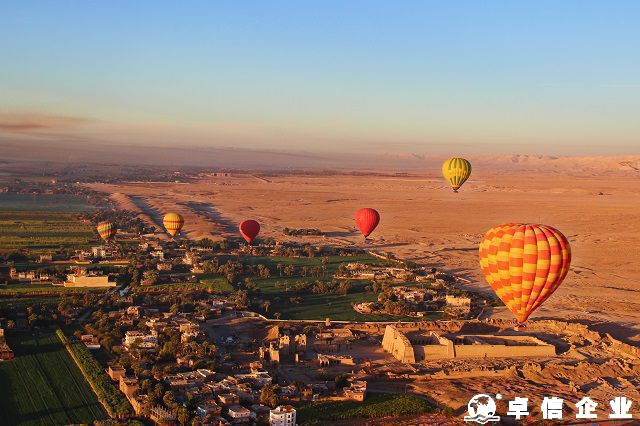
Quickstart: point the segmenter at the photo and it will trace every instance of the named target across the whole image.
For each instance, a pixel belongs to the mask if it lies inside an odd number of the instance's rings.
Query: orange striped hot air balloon
[[[176,213],[169,213],[164,216],[163,220],[163,224],[167,232],[171,237],[175,237],[181,230],[184,224],[184,219],[180,214]]]
[[[487,281],[498,296],[515,316],[521,326],[532,313],[547,300],[560,285],[568,273],[571,260],[571,249],[568,241],[562,233],[549,226],[537,224],[505,224],[490,229],[485,235],[480,245],[479,251],[480,265]]]
[[[107,220],[108,221],[103,221],[99,222],[96,229],[99,235],[105,242],[109,242],[115,235],[117,231],[115,224],[111,221]]]

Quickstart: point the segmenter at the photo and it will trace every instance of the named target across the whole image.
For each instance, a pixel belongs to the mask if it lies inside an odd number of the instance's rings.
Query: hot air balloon
[[[260,225],[257,221],[253,220],[245,220],[239,224],[239,228],[240,232],[243,237],[247,242],[247,243],[251,243],[258,234],[260,230]]]
[[[164,226],[167,232],[171,237],[175,237],[181,230],[184,224],[184,219],[180,214],[174,213],[169,213],[164,216],[163,221]]]
[[[105,242],[109,242],[115,235],[117,231],[115,224],[111,221],[107,220],[106,221],[102,221],[98,223],[97,228],[96,228],[99,235]]]
[[[356,212],[355,217],[356,225],[361,231],[365,237],[365,239],[370,235],[377,226],[380,220],[380,216],[378,212],[371,208],[362,208]]]
[[[448,159],[443,163],[442,170],[443,176],[450,184],[454,192],[458,192],[458,190],[469,177],[472,169],[469,161],[462,158],[453,157]]]
[[[562,233],[549,226],[537,224],[505,224],[490,229],[485,235],[479,247],[480,265],[487,281],[498,296],[515,316],[518,322],[517,330],[537,308],[548,299],[563,281],[569,270],[571,259],[571,249],[568,241]]]

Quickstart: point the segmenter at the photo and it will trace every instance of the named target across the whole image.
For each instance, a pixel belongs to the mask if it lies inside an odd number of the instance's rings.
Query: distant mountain
[[[234,148],[230,147],[208,147],[186,146],[181,147],[125,145],[99,145],[72,141],[64,142],[43,142],[27,140],[7,141],[0,140],[0,151],[4,160],[46,161],[68,163],[96,163],[103,164],[213,167],[262,170],[327,169],[375,171],[397,171],[439,173],[439,167],[446,156],[426,153],[349,153],[345,154]],[[583,174],[640,173],[640,156],[592,157],[564,157],[533,155],[470,155],[465,157],[471,161],[475,170],[490,170],[497,173],[518,171],[527,172],[556,172],[570,174]]]

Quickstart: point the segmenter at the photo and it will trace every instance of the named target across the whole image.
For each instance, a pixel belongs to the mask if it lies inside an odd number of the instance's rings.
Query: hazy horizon
[[[227,147],[330,154],[385,153],[596,155],[639,154],[640,59],[635,53],[640,42],[640,30],[636,21],[640,5],[627,0],[608,4],[577,0],[564,2],[407,2],[391,5],[385,2],[351,3],[248,2],[244,4],[199,2],[71,3],[26,1],[1,5],[0,41],[3,63],[0,72],[0,143],[46,142],[52,144],[152,146]]]
[[[0,149],[3,153],[0,168],[14,170],[25,162],[45,164],[74,165],[90,164],[103,165],[137,165],[165,167],[194,167],[223,169],[276,171],[283,170],[385,171],[418,173],[439,176],[442,161],[452,155],[462,155],[460,150],[441,152],[437,150],[418,152],[341,152],[290,150],[260,148],[197,146],[157,146],[114,144],[87,144],[77,141],[72,142],[58,141],[54,144],[46,141],[36,141],[26,140],[9,142],[0,140]],[[598,175],[622,172],[636,174],[640,169],[640,155],[611,155],[573,156],[530,154],[503,154],[471,153],[464,150],[464,156],[474,163],[474,170],[480,173],[501,173],[518,171],[529,172],[549,172],[579,175]]]

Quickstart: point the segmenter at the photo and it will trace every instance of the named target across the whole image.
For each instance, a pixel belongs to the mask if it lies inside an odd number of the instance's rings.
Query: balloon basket
[[[526,324],[524,323],[519,323],[519,322],[514,326],[514,330],[517,331],[522,331],[526,328]]]

